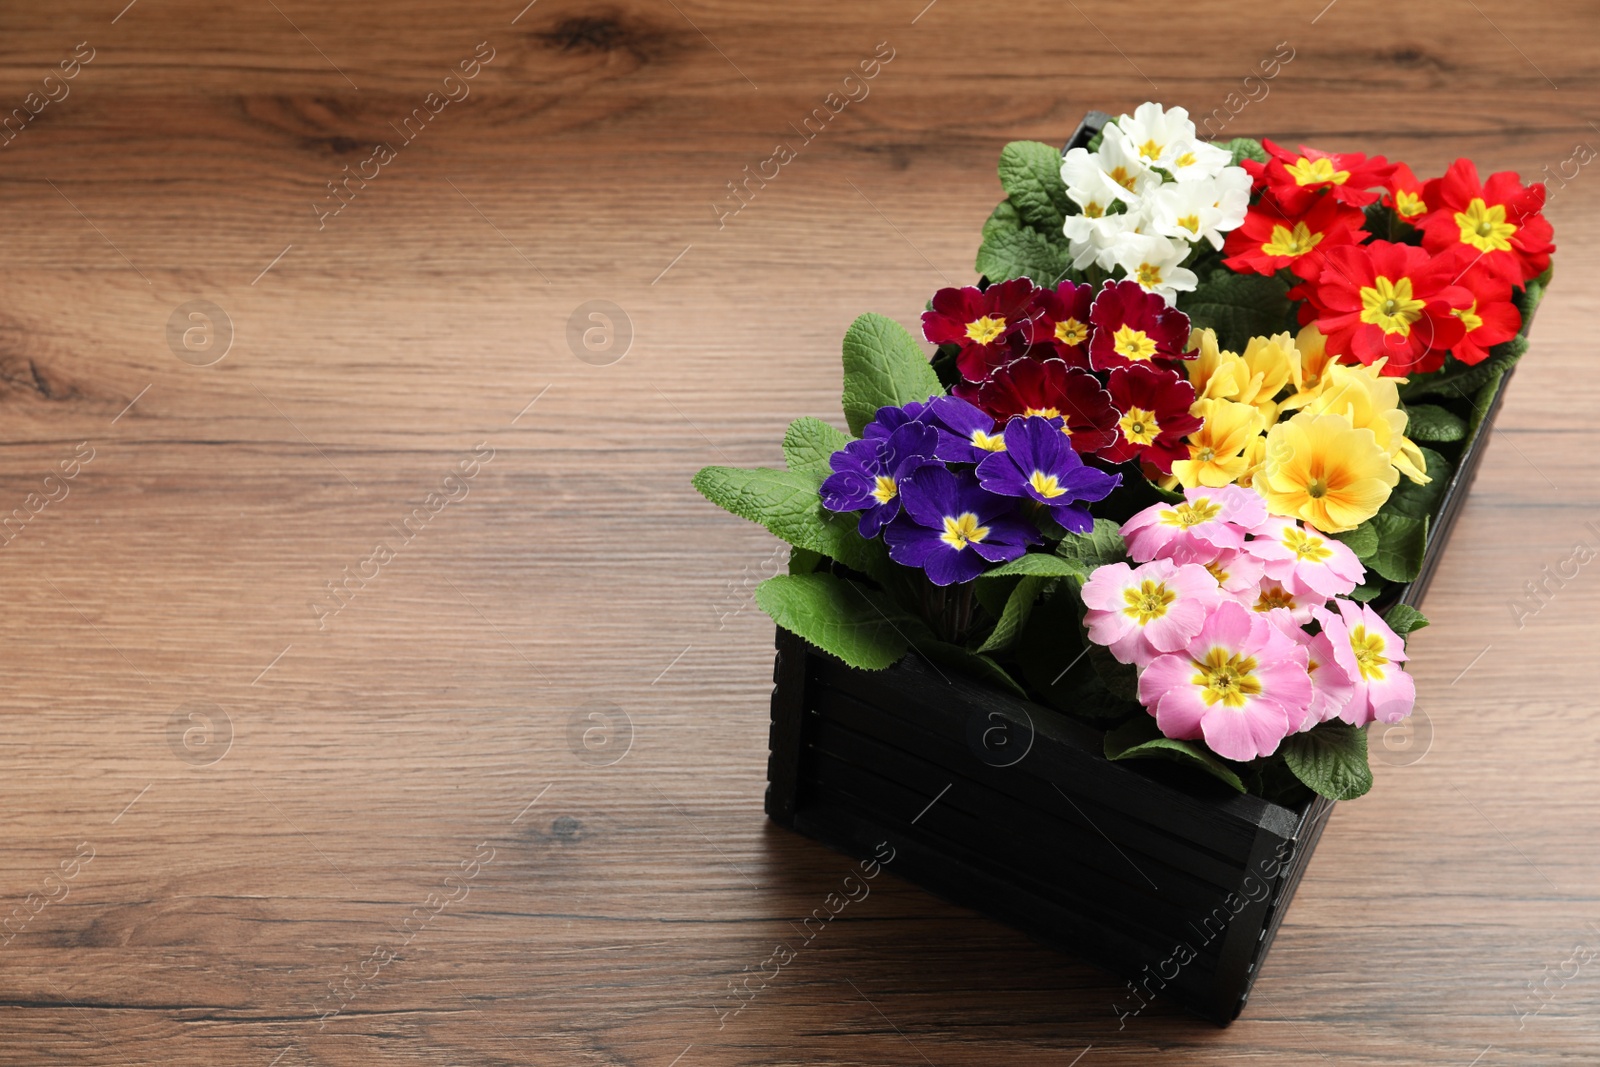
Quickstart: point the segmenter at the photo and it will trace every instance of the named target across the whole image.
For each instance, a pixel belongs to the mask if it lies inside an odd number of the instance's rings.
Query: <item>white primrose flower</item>
[[[1087,199],[1097,201],[1116,200],[1135,205],[1147,188],[1161,183],[1161,177],[1150,169],[1115,128],[1108,125],[1104,130],[1100,148],[1094,154],[1083,148],[1070,149],[1064,158],[1061,172],[1064,183],[1081,206]]]
[[[1082,270],[1092,262],[1108,270],[1112,268],[1114,260],[1114,250],[1119,240],[1126,234],[1134,233],[1144,226],[1144,215],[1139,212],[1104,214],[1091,217],[1086,213],[1082,215],[1067,216],[1063,229],[1068,240],[1074,269]]]
[[[1156,102],[1146,102],[1137,107],[1132,116],[1124,114],[1114,122],[1146,163],[1172,171],[1172,161],[1187,150],[1196,137],[1196,128],[1183,107],[1165,109]]]
[[[1147,291],[1157,293],[1170,305],[1174,305],[1177,291],[1193,291],[1199,280],[1193,271],[1180,266],[1190,251],[1189,242],[1182,240],[1175,240],[1158,234],[1126,232],[1117,239],[1111,251],[1112,264]]]
[[[1218,180],[1201,182],[1166,183],[1148,196],[1151,232],[1194,243],[1203,239],[1219,250],[1224,246],[1223,233],[1240,225],[1243,221],[1248,204],[1248,190],[1244,195],[1243,202],[1236,205]]]
[[[1162,165],[1177,182],[1201,181],[1217,177],[1226,170],[1237,170],[1248,175],[1243,169],[1230,166],[1232,157],[1230,152],[1207,142],[1196,139],[1178,147],[1171,158]]]

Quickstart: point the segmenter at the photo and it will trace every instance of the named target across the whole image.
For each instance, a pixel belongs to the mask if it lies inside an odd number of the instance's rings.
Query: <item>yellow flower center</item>
[[[978,344],[986,345],[991,343],[1003,334],[1006,328],[1006,320],[1002,317],[984,316],[966,325],[966,332],[969,339]]]
[[[1319,499],[1325,496],[1328,491],[1328,484],[1323,478],[1313,477],[1307,481],[1305,489],[1308,496],[1314,499]]]
[[[1335,171],[1331,159],[1319,158],[1313,161],[1301,156],[1296,163],[1286,166],[1286,170],[1300,186],[1327,183],[1342,185],[1350,178],[1350,172],[1346,170]]]
[[[1057,408],[1051,407],[1041,408],[1029,407],[1024,410],[1024,417],[1031,417],[1036,416],[1050,418],[1055,418],[1060,416],[1060,412]]]
[[[1040,495],[1048,499],[1052,499],[1062,495],[1066,492],[1065,488],[1060,486],[1058,476],[1034,469],[1029,479],[1029,485]]]
[[[1056,324],[1054,334],[1057,341],[1067,345],[1080,345],[1088,339],[1088,326],[1072,317]]]
[[[1387,277],[1380,276],[1374,279],[1374,286],[1361,288],[1359,292],[1362,302],[1360,321],[1379,326],[1385,333],[1406,336],[1414,323],[1420,318],[1426,302],[1413,298],[1413,288],[1411,280],[1405,276],[1393,282]]]
[[[1461,241],[1483,252],[1508,251],[1512,248],[1509,239],[1517,230],[1517,226],[1506,222],[1506,211],[1503,205],[1487,206],[1482,198],[1472,198],[1466,211],[1455,213],[1454,218],[1460,228]]]
[[[1262,589],[1253,608],[1257,612],[1267,612],[1277,608],[1286,608],[1293,609],[1296,603],[1294,595],[1279,586],[1273,586]]]
[[[1147,262],[1142,262],[1135,272],[1135,278],[1141,286],[1147,289],[1153,288],[1161,285],[1163,281],[1162,271],[1159,265],[1153,265]]]
[[[1324,237],[1324,233],[1311,231],[1304,221],[1297,221],[1292,230],[1280,225],[1274,225],[1271,240],[1261,246],[1264,253],[1273,256],[1298,257],[1312,250]]]
[[[1255,658],[1241,655],[1231,655],[1227,649],[1214,647],[1207,654],[1205,660],[1194,662],[1198,672],[1192,677],[1192,684],[1202,687],[1201,698],[1208,707],[1221,703],[1225,707],[1240,708],[1245,705],[1247,697],[1258,695],[1262,690],[1261,682],[1253,673],[1258,665]]]
[[[1281,539],[1284,545],[1294,551],[1299,560],[1311,562],[1321,562],[1331,557],[1333,553],[1324,540],[1314,536],[1299,528],[1289,528]]]
[[[1395,204],[1397,212],[1402,218],[1411,218],[1426,213],[1427,209],[1419,193],[1403,191],[1395,193]]]
[[[1198,233],[1200,228],[1200,222],[1197,214],[1191,214],[1175,219],[1176,223],[1193,233]]]
[[[1164,146],[1156,143],[1152,137],[1139,147],[1139,151],[1142,156],[1152,161],[1158,160],[1163,150]]]
[[[1477,312],[1478,304],[1475,299],[1469,309],[1452,309],[1452,314],[1459,318],[1466,328],[1467,333],[1472,333],[1483,326],[1483,318]]]
[[[1125,325],[1118,328],[1113,335],[1113,350],[1119,355],[1131,360],[1149,360],[1155,356],[1157,349],[1156,343],[1143,331]]]
[[[956,517],[944,516],[945,529],[939,538],[952,548],[959,551],[967,548],[969,544],[982,542],[989,534],[989,528],[979,524],[977,517],[974,513],[966,512]]]
[[[1152,445],[1160,433],[1160,427],[1153,412],[1131,406],[1119,421],[1119,425],[1125,438],[1131,443],[1143,446]]]
[[[1196,163],[1196,156],[1191,152],[1186,151],[1173,161],[1174,168],[1181,168],[1191,166]]]
[[[1105,210],[1104,206],[1096,202],[1091,202],[1082,208],[1082,212],[1085,217],[1092,218],[1096,218],[1103,217]]]
[[[1005,452],[1005,443],[1002,434],[991,434],[981,430],[974,430],[971,436],[970,443],[983,450],[991,452]]]
[[[1350,631],[1350,641],[1363,679],[1368,681],[1383,680],[1385,673],[1382,668],[1391,661],[1383,655],[1386,645],[1384,638],[1376,633],[1369,633],[1364,625],[1358,625]]]
[[[1227,580],[1230,573],[1224,569],[1219,561],[1214,561],[1204,565],[1206,570],[1215,578],[1219,585],[1223,585]]]
[[[1193,501],[1185,501],[1170,509],[1165,509],[1159,514],[1163,524],[1187,529],[1214,520],[1220,513],[1222,509],[1220,504],[1213,503],[1209,497],[1201,497]]]
[[[897,494],[897,486],[895,480],[891,477],[880,475],[876,477],[876,484],[872,495],[880,504],[890,502]]]
[[[1134,175],[1130,174],[1125,166],[1119,165],[1106,174],[1113,182],[1130,191],[1134,189],[1136,179]]]
[[[1130,587],[1124,590],[1125,607],[1122,611],[1143,626],[1165,615],[1169,606],[1177,599],[1177,595],[1163,583],[1146,578],[1138,589]]]

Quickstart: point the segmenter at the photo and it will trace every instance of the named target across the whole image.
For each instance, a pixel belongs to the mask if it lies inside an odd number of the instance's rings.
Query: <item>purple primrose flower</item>
[[[993,564],[1015,559],[1041,540],[1033,525],[1016,514],[1014,501],[985,491],[970,472],[957,473],[936,465],[919,467],[901,486],[903,513],[883,530],[892,561],[924,570],[934,584],[944,586],[972,580]]]
[[[1030,499],[1047,508],[1058,523],[1072,533],[1092,532],[1094,521],[1085,503],[1101,501],[1120,484],[1121,476],[1086,466],[1066,436],[1045,417],[1012,418],[1004,430],[1005,449],[985,457],[975,470],[983,489],[998,495]]]
[[[901,512],[901,485],[914,471],[937,462],[934,457],[937,435],[932,428],[918,422],[904,422],[887,435],[866,437],[851,442],[830,457],[830,467],[835,472],[823,482],[820,491],[823,506],[833,512],[863,512],[858,527],[861,536],[869,539],[877,536],[881,528]]]

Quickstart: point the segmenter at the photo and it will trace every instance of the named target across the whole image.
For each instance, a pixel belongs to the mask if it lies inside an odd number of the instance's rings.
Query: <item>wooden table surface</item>
[[[0,1064],[211,1065],[1254,1064],[1590,1065],[1600,1061],[1600,881],[1597,566],[1580,566],[1600,544],[1594,272],[1597,265],[1600,13],[1578,0],[1119,5],[906,0],[785,6],[742,0],[471,0],[458,4],[76,0],[0,12],[6,218],[0,338],[0,557],[4,840],[0,848]],[[886,875],[734,1016],[730,994],[849,873],[850,860],[766,823],[762,813],[772,627],[750,599],[777,543],[702,501],[687,483],[703,463],[775,463],[783,425],[802,413],[838,420],[838,342],[853,316],[874,309],[911,324],[935,287],[970,282],[980,223],[1000,195],[993,166],[1008,139],[1061,140],[1086,110],[1128,111],[1148,97],[1231,119],[1224,130],[1397,155],[1427,174],[1468,153],[1487,170],[1568,176],[1548,208],[1560,246],[1557,275],[1413,645],[1424,732],[1380,750],[1373,794],[1337,809],[1241,1021],[1221,1031],[1160,1003],[1118,1028],[1116,979]],[[872,58],[877,76],[809,142],[794,129]],[[757,171],[782,142],[796,153],[734,213],[727,184]],[[1282,51],[1294,56],[1269,83],[1242,79]],[[1564,568],[1540,602],[1525,587]]]

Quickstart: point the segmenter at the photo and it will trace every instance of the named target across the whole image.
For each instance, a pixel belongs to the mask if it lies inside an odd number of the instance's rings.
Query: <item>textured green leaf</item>
[[[912,619],[890,604],[880,603],[876,596],[852,582],[826,574],[779,575],[760,582],[755,591],[756,602],[779,625],[852,666],[869,670],[882,670],[901,659],[910,647],[903,631]]]
[[[881,315],[870,313],[857,317],[846,333],[843,344],[843,409],[851,432],[858,435],[881,406],[899,406],[916,401],[924,401],[944,391],[921,346],[898,322]]]
[[[825,478],[832,472],[829,463],[832,454],[844,448],[852,438],[823,421],[810,417],[802,417],[791,423],[785,434],[783,445],[786,467],[790,472],[807,474]]]
[[[981,575],[980,585],[989,580],[1017,575],[1023,575],[1055,578],[1066,577],[1086,578],[1090,569],[1082,560],[1061,557],[1047,553],[1034,552],[1026,554]]]
[[[1378,546],[1370,558],[1364,561],[1369,568],[1388,580],[1400,582],[1411,582],[1420,572],[1427,540],[1428,521],[1401,514],[1380,514],[1369,520],[1378,538]]]
[[[1030,576],[1022,579],[1012,591],[993,630],[976,651],[980,653],[991,653],[1007,649],[1017,638],[1026,624],[1041,590],[1050,579],[1042,577]]]
[[[738,516],[760,524],[787,543],[834,559],[855,570],[870,574],[879,573],[886,563],[881,541],[864,541],[857,532],[858,517],[850,514],[837,515],[823,510],[818,492],[822,478],[818,475],[765,468],[749,469],[711,466],[703,469],[693,478],[693,486],[709,500]]]
[[[1069,247],[1064,235],[1048,236],[1030,228],[998,230],[984,237],[975,262],[975,271],[995,282],[1005,281],[1028,276],[1039,286],[1052,287],[1069,273],[1071,261]]]
[[[1235,138],[1219,147],[1232,152],[1231,164],[1237,166],[1245,160],[1251,160],[1261,163],[1268,163],[1270,158],[1259,141],[1251,138]]]
[[[1193,329],[1210,328],[1215,331],[1221,348],[1237,352],[1243,351],[1250,337],[1271,335],[1289,329],[1289,304],[1286,285],[1275,276],[1235,273],[1224,268],[1215,271],[1192,292],[1179,295],[1178,308],[1190,316]]]
[[[1281,751],[1290,770],[1306,785],[1320,795],[1336,800],[1355,799],[1370,790],[1373,780],[1368,760],[1368,745],[1365,731],[1339,721],[1321,723],[1309,732],[1291,735],[1283,744]]]
[[[1378,597],[1386,589],[1387,584],[1382,578],[1375,581],[1365,583],[1356,587],[1349,595],[1351,599],[1363,603],[1368,602]]]
[[[1001,183],[1021,222],[1025,225],[1047,234],[1061,232],[1065,215],[1076,211],[1068,195],[1062,175],[1062,155],[1055,147],[1036,141],[1016,141],[1006,145],[1002,151],[998,168]]]
[[[1413,399],[1432,395],[1468,399],[1485,383],[1500,376],[1518,361],[1528,348],[1527,336],[1519,335],[1492,348],[1489,358],[1475,365],[1468,366],[1451,359],[1442,370],[1428,374],[1414,376],[1400,388],[1401,397],[1409,404]]]
[[[1378,538],[1376,532],[1369,523],[1364,523],[1352,530],[1332,535],[1347,546],[1360,559],[1368,559],[1378,546]]]
[[[1384,614],[1384,621],[1398,635],[1403,637],[1412,632],[1428,626],[1430,622],[1423,613],[1408,604],[1396,603]]]
[[[1437,405],[1420,404],[1407,406],[1408,421],[1405,434],[1414,441],[1444,443],[1462,440],[1467,434],[1467,423],[1461,417]]]
[[[1415,519],[1432,518],[1436,513],[1453,471],[1451,463],[1440,454],[1428,448],[1419,446],[1425,461],[1425,472],[1431,480],[1420,485],[1403,476],[1380,511],[1380,515],[1402,515]]]
[[[1208,773],[1242,793],[1247,791],[1238,774],[1198,742],[1170,739],[1162,735],[1153,718],[1148,715],[1141,715],[1106,733],[1104,740],[1104,754],[1108,760],[1143,759],[1160,759],[1179,763]]]
[[[1108,519],[1096,518],[1093,530],[1086,534],[1067,534],[1056,547],[1056,554],[1067,560],[1079,563],[1089,572],[1101,566],[1126,560],[1126,546],[1118,523]]]
[[[1015,205],[1007,198],[998,204],[983,225],[980,236],[985,239],[996,233],[1015,231],[1023,226]]]

